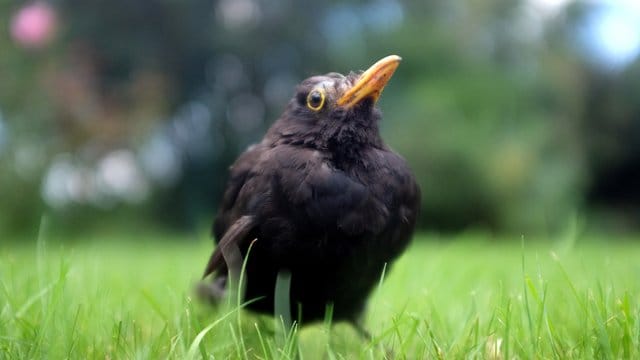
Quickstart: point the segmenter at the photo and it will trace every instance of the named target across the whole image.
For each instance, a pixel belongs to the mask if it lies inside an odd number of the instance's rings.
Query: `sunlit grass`
[[[239,311],[236,299],[215,308],[194,300],[193,289],[211,250],[209,239],[136,237],[132,236],[105,236],[66,242],[40,241],[37,245],[0,245],[0,358],[262,358],[413,358],[639,358],[640,343],[640,244],[578,240],[574,243],[512,239],[491,240],[488,236],[469,234],[445,239],[420,235],[415,243],[389,271],[382,285],[371,297],[365,323],[372,336],[371,340],[364,339],[350,326],[343,324],[320,324],[302,328],[284,329],[271,318]]]

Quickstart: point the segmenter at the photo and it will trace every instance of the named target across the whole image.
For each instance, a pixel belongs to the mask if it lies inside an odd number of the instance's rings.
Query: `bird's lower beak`
[[[401,57],[394,55],[390,55],[379,60],[362,74],[354,85],[349,89],[338,99],[337,104],[344,107],[351,107],[367,98],[371,98],[375,104],[376,102],[401,61]]]

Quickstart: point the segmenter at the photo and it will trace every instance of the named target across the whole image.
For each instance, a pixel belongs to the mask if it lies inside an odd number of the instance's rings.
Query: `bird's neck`
[[[359,164],[365,156],[365,153],[373,148],[383,149],[384,145],[376,127],[366,128],[343,128],[332,136],[325,138],[324,143],[327,151],[331,154],[332,161],[338,168],[344,168]]]

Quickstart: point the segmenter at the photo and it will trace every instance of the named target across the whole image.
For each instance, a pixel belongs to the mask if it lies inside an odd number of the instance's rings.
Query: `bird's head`
[[[384,88],[402,59],[394,54],[380,60],[363,72],[353,72],[345,76],[338,73],[332,73],[308,78],[298,85],[295,93],[281,117],[272,127],[267,135],[267,140],[276,143],[285,143],[300,146],[313,147],[322,150],[335,151],[353,149],[359,146],[382,146],[378,131],[377,123],[381,117],[381,113],[376,107],[376,103]]]

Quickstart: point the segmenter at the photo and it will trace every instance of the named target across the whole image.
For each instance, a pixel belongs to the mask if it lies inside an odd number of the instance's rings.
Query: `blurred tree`
[[[640,226],[640,97],[640,61],[635,61],[630,67],[618,73],[604,73],[593,68],[587,71],[587,86],[584,110],[585,131],[584,140],[587,148],[591,177],[587,200],[595,206],[608,208],[618,213],[629,225]]]
[[[548,27],[548,38],[553,52],[548,52],[545,72],[556,90],[552,102],[556,113],[566,113],[577,133],[567,139],[577,145],[579,156],[585,164],[583,202],[591,224],[610,230],[627,230],[640,228],[640,99],[637,95],[640,90],[640,58],[621,68],[597,61],[592,48],[580,38],[584,32],[586,22],[602,10],[601,4],[596,3],[576,2],[567,8],[564,14]]]
[[[573,136],[575,128],[566,117],[544,102],[554,93],[554,84],[544,77],[540,64],[541,46],[522,30],[524,2],[490,1],[450,5],[433,14],[433,18],[425,21],[424,12],[417,4],[408,10],[400,35],[389,42],[412,41],[414,46],[404,46],[409,51],[402,69],[409,76],[401,86],[405,99],[396,101],[386,110],[409,124],[387,124],[387,129],[400,150],[416,168],[423,183],[423,222],[430,227],[460,228],[470,226],[525,232],[556,229],[562,226],[580,199],[580,177],[582,165],[568,138]],[[425,35],[417,48],[413,35],[421,31]]]
[[[11,16],[19,10],[16,4],[9,2],[0,2],[0,65],[0,214],[0,232],[9,231],[26,231],[34,235],[43,210],[43,204],[38,190],[43,172],[47,162],[47,151],[55,141],[48,136],[48,123],[54,115],[50,113],[51,104],[44,86],[49,70],[55,63],[55,51],[44,46],[48,39],[41,44],[28,44],[31,40],[38,42],[33,36],[46,36],[47,29],[28,29],[33,26],[40,27],[39,20],[51,21],[46,19],[38,18],[42,9],[36,8],[34,19],[33,9],[27,10],[26,29],[23,18],[20,31],[22,35],[16,33],[16,18]],[[15,41],[11,35],[19,37]],[[28,41],[21,44],[17,40]]]
[[[249,144],[258,140],[283,109],[298,81],[317,73],[356,70],[387,54],[397,53],[405,59],[381,100],[386,116],[381,128],[392,145],[409,160],[423,187],[422,227],[449,230],[474,226],[520,233],[558,229],[582,204],[624,204],[620,209],[637,208],[638,119],[638,63],[619,74],[597,71],[574,46],[575,35],[590,10],[578,3],[550,20],[531,10],[531,0],[404,1],[386,0],[301,3],[290,0],[151,0],[143,2],[59,0],[52,2],[59,19],[57,36],[49,46],[28,50],[0,31],[0,165],[4,170],[0,182],[1,229],[34,229],[45,207],[72,227],[115,221],[142,221],[190,229],[212,216],[231,161]],[[6,29],[22,5],[0,2],[0,25]]]

